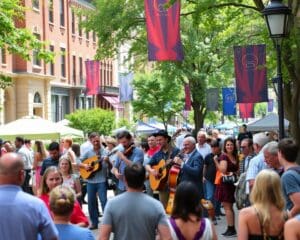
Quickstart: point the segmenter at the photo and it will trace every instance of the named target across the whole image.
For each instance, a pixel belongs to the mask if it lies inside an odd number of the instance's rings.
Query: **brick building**
[[[47,64],[43,61],[36,58],[36,53],[33,51],[31,61],[22,60],[19,56],[7,54],[5,49],[1,49],[0,62],[0,72],[4,73],[13,78],[13,86],[6,89],[2,94],[0,101],[0,105],[3,105],[0,119],[0,123],[6,123],[27,115],[37,115],[50,120],[57,121],[62,120],[65,114],[69,113],[77,109],[90,108],[97,106],[106,109],[115,110],[117,119],[119,115],[124,115],[124,110],[123,105],[118,103],[118,87],[117,74],[114,73],[117,69],[116,61],[108,60],[100,62],[100,81],[99,94],[93,97],[84,95],[85,83],[85,61],[94,57],[97,47],[95,34],[92,32],[86,32],[80,28],[79,23],[81,20],[74,12],[74,8],[87,8],[93,10],[93,7],[88,0],[23,0],[24,3],[27,8],[24,20],[18,23],[18,27],[26,28],[36,35],[40,39],[46,42],[49,50],[55,52],[55,62]]]

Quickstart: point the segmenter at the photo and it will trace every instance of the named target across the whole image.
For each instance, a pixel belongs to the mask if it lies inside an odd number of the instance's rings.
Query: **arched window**
[[[34,96],[34,101],[32,102],[37,103],[42,103],[40,94],[37,92],[36,92]]]

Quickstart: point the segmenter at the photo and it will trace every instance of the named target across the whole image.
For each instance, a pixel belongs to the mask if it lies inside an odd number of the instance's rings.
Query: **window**
[[[60,5],[59,9],[60,13],[60,26],[65,26],[65,21],[64,6],[64,0],[60,0]]]
[[[75,13],[72,9],[71,22],[72,35],[73,34],[75,34]]]
[[[40,94],[37,92],[34,94],[34,98],[33,102],[36,103],[42,103]]]
[[[39,9],[39,0],[32,0],[32,4],[33,8],[38,9]]]
[[[33,65],[36,66],[41,66],[41,61],[39,57],[39,51],[40,50],[36,49],[34,50],[33,51]],[[34,34],[39,41],[40,39],[40,35],[36,33]]]
[[[53,11],[54,10],[53,7],[53,0],[49,0],[49,22],[53,23],[54,22],[54,18]]]
[[[73,70],[72,72],[73,78],[73,82],[75,86],[76,84],[76,56],[73,56],[72,59]]]
[[[90,32],[86,31],[86,39],[89,40],[89,33]]]
[[[83,84],[83,61],[82,57],[79,57],[79,73],[80,83]]]
[[[82,37],[82,29],[81,24],[82,20],[82,16],[79,16],[78,28],[79,30],[79,36]]]
[[[50,62],[50,75],[52,75],[52,77],[55,73],[55,67],[54,62]],[[54,46],[52,45],[50,45],[50,49],[51,53],[54,53]]]
[[[3,48],[1,50],[1,60],[2,64],[6,64],[7,63],[6,56],[6,50],[7,49]]]
[[[66,76],[66,62],[65,49],[63,48],[59,49],[61,50],[61,75],[64,79]]]

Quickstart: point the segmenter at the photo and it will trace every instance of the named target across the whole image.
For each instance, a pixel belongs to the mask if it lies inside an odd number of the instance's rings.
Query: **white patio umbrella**
[[[51,140],[57,139],[68,134],[72,136],[71,134],[74,129],[68,128],[70,127],[60,126],[53,122],[42,118],[37,116],[26,116],[11,122],[4,125],[0,126],[0,138],[7,140],[14,140],[16,136],[20,136],[29,139],[34,140],[38,139]],[[77,131],[80,131],[76,129],[76,133],[80,135]],[[82,135],[83,138],[83,132]]]

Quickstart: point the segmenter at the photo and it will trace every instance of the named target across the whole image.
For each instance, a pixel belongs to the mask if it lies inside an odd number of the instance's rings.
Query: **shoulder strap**
[[[196,240],[201,239],[201,238],[203,235],[206,227],[206,223],[205,218],[202,218],[200,224],[200,228],[198,232],[196,234],[194,238],[194,240]]]
[[[181,240],[185,240],[185,239],[182,234],[176,223],[174,218],[171,217],[170,220],[170,222],[175,232],[178,239]]]

